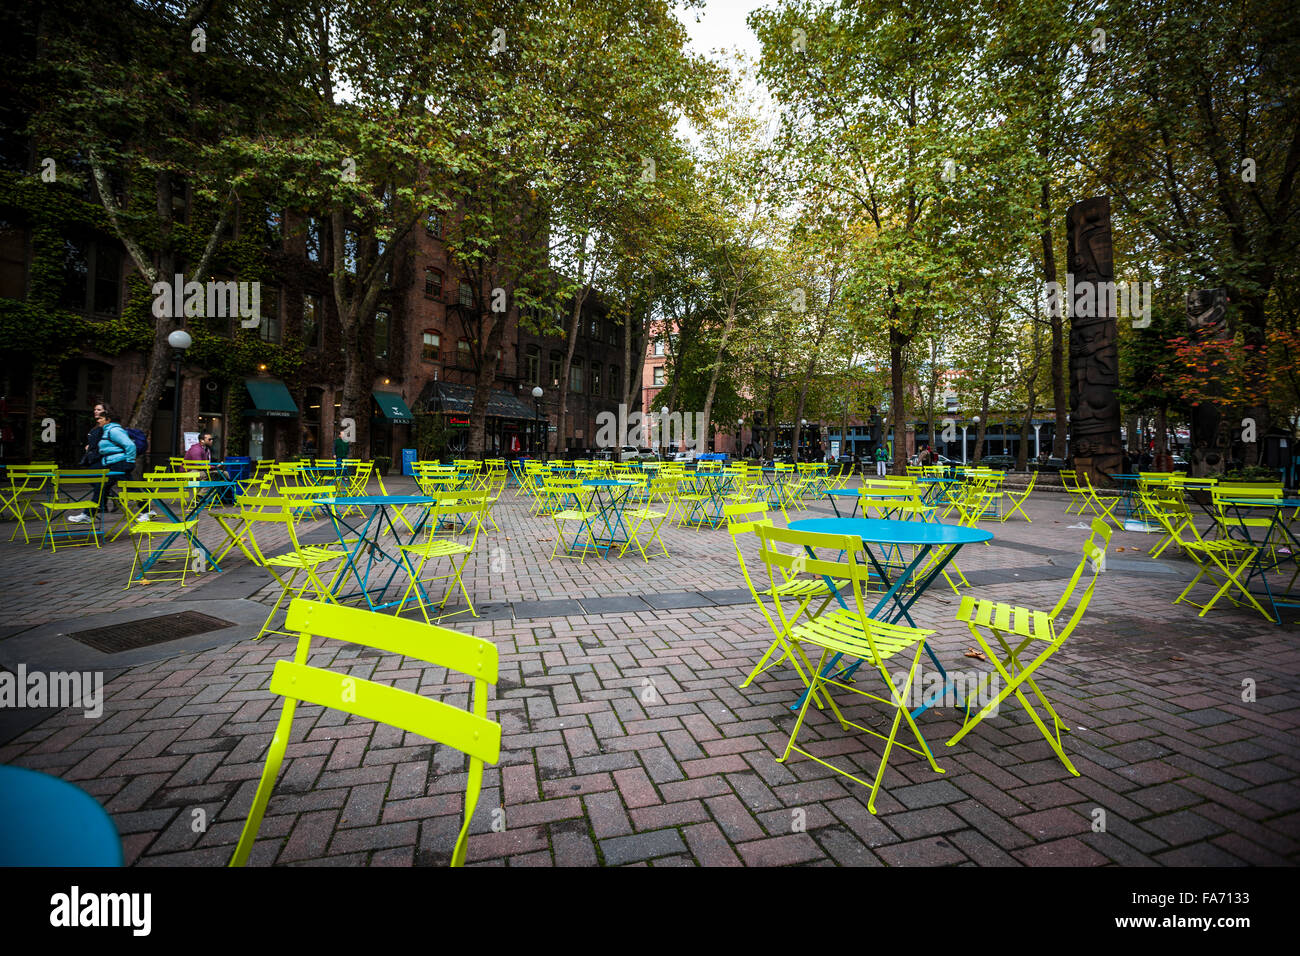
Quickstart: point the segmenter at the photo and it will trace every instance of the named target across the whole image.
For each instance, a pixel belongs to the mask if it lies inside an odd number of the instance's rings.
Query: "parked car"
[[[979,464],[986,467],[1003,470],[1013,470],[1017,462],[1015,456],[1005,455],[987,455],[982,458]]]
[[[697,452],[691,450],[689,451],[680,451],[672,453],[668,460],[676,462],[694,462],[698,456]]]
[[[1029,467],[1033,470],[1046,473],[1058,473],[1063,469],[1068,467],[1065,459],[1050,457],[1044,460],[1035,459],[1029,463]]]
[[[617,449],[609,448],[602,448],[596,453],[596,457],[605,460],[613,459],[622,462],[646,460],[653,460],[658,457],[648,449],[640,449],[634,446],[623,446]]]

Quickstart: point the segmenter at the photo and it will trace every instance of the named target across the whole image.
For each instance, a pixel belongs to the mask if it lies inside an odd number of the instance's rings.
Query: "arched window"
[[[440,335],[439,331],[432,329],[425,329],[423,333],[422,351],[421,356],[423,361],[430,362],[438,362],[440,359]]]
[[[540,350],[538,346],[534,344],[526,346],[525,355],[525,382],[532,384],[540,384]]]

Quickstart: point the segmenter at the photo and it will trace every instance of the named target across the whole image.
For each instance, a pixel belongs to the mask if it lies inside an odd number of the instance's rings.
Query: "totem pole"
[[[1109,197],[1095,197],[1078,202],[1067,210],[1066,226],[1072,286],[1069,296],[1070,324],[1069,363],[1072,387],[1071,392],[1070,450],[1076,470],[1087,474],[1094,483],[1122,470],[1121,414],[1116,392],[1119,384],[1118,341],[1114,294],[1102,294],[1103,288],[1113,289],[1113,267]]]
[[[1230,421],[1224,416],[1224,409],[1212,398],[1221,394],[1216,368],[1211,367],[1204,391],[1212,396],[1193,407],[1191,416],[1190,449],[1187,457],[1191,477],[1201,477],[1222,473],[1231,446]],[[1230,339],[1226,318],[1227,296],[1226,288],[1191,291],[1186,298],[1187,317],[1189,336],[1196,341],[1226,341]]]

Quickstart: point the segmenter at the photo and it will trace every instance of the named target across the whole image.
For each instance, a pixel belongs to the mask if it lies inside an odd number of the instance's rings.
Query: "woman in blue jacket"
[[[96,422],[102,429],[99,445],[101,467],[108,469],[109,473],[100,501],[101,510],[105,509],[106,502],[120,480],[129,479],[135,469],[136,455],[136,447],[134,442],[120,423],[119,416],[110,408],[105,407]]]

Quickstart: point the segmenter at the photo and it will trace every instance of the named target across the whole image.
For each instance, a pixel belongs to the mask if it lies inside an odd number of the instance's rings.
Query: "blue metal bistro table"
[[[346,554],[347,574],[340,577],[334,597],[341,602],[362,597],[369,610],[376,611],[400,605],[401,599],[387,600],[387,594],[399,571],[405,571],[410,579],[415,573],[400,546],[414,542],[427,522],[428,510],[420,507],[420,516],[413,525],[408,523],[400,510],[408,506],[425,506],[436,503],[437,498],[425,496],[352,496],[314,499],[314,503],[325,509]],[[337,594],[350,575],[359,589],[347,595]],[[405,537],[394,522],[394,512],[408,530]],[[428,601],[423,588],[417,579],[416,586],[423,601]],[[404,589],[408,581],[402,580],[398,586]]]
[[[599,509],[596,518],[588,522],[589,544],[602,550],[602,555],[607,555],[610,548],[616,545],[626,544],[629,536],[623,517],[627,499],[632,489],[638,486],[639,482],[610,479],[590,479],[582,482],[582,486],[595,489],[589,506]]]
[[[112,819],[97,801],[76,786],[48,774],[12,766],[0,766],[0,866],[45,867],[119,867],[123,865],[122,843]]]
[[[214,505],[220,503],[226,493],[238,488],[238,482],[231,480],[203,480],[189,483],[186,487],[199,491],[194,504],[184,516],[178,516],[163,499],[151,500],[148,507],[158,506],[173,523],[186,523],[199,517]],[[184,534],[193,548],[203,553],[207,569],[219,572],[222,570],[216,557],[193,531],[176,531],[168,535],[156,549],[152,549],[146,559],[142,561],[136,580],[142,579],[170,546],[177,536]]]
[[[863,541],[868,558],[886,590],[869,614],[871,618],[897,624],[904,618],[910,626],[916,626],[908,611],[964,545],[992,540],[992,532],[979,528],[950,525],[941,523],[857,518],[821,518],[791,522],[788,527],[797,531],[858,538]],[[891,547],[914,546],[917,552],[892,581],[872,549],[872,545]],[[915,582],[911,594],[904,600],[900,593],[936,546],[949,549],[921,579]],[[925,650],[943,678],[945,690],[949,683],[946,673],[927,642]],[[843,608],[848,606],[830,578],[824,578]],[[860,660],[847,668],[841,676],[850,678],[860,664]],[[824,675],[828,675],[842,655],[838,654],[828,662]],[[791,709],[799,710],[807,693],[806,689]],[[927,703],[912,712],[914,718],[932,705]],[[816,556],[809,547],[809,556]]]
[[[1240,525],[1250,545],[1260,545],[1246,582],[1247,591],[1256,579],[1263,585],[1264,593],[1251,592],[1257,597],[1265,597],[1271,605],[1275,623],[1282,624],[1279,607],[1300,608],[1300,596],[1292,590],[1300,574],[1300,540],[1284,512],[1300,509],[1300,499],[1263,500],[1259,499],[1223,499],[1220,504],[1232,507],[1240,519],[1242,509],[1273,509],[1272,521],[1259,539],[1255,540],[1249,525],[1244,522]],[[1296,567],[1286,588],[1275,593],[1267,578],[1268,571],[1276,570],[1282,574],[1282,565],[1288,563]]]

